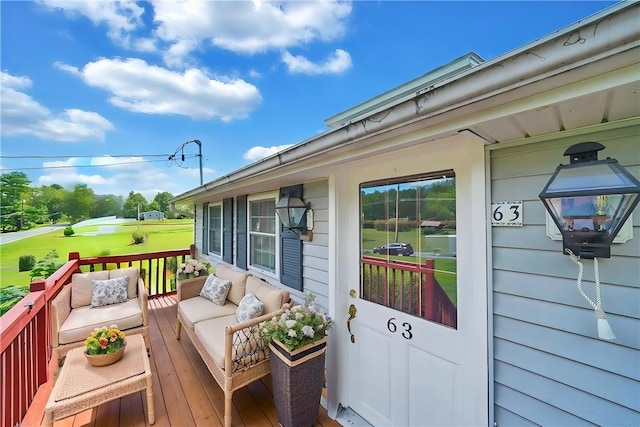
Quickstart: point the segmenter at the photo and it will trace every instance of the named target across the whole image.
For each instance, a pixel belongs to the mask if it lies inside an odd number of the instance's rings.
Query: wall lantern
[[[310,204],[305,202],[297,197],[292,197],[289,195],[284,195],[277,203],[275,208],[278,216],[283,226],[299,234],[301,240],[312,241],[313,217],[313,212],[310,208]]]
[[[579,257],[589,259],[598,257],[609,258],[611,243],[640,200],[640,182],[614,159],[610,158],[599,160],[597,152],[605,148],[602,144],[595,142],[586,142],[573,145],[564,152],[564,156],[570,156],[570,164],[566,165],[560,164],[539,196],[563,236],[563,253],[569,250]]]

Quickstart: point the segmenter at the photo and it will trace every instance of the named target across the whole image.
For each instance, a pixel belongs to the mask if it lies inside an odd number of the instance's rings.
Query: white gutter
[[[172,203],[192,199],[205,192],[261,174],[308,158],[333,149],[352,144],[400,124],[430,117],[463,107],[482,100],[575,68],[577,63],[587,63],[596,56],[606,57],[613,45],[619,52],[640,45],[640,28],[637,24],[640,12],[640,2],[620,2],[604,10],[515,50],[483,63],[442,82],[416,93],[415,98],[390,106],[385,110],[302,142],[288,149],[174,197]]]

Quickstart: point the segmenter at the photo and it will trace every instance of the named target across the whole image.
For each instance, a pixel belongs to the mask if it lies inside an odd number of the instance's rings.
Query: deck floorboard
[[[176,303],[172,295],[149,300],[151,356],[150,360],[152,369],[155,421],[154,427],[214,427],[223,425],[224,394],[213,378],[188,337],[183,333],[180,340],[176,340]],[[148,427],[146,393],[138,392],[55,422],[53,427],[112,427],[117,426]],[[278,426],[272,391],[270,375],[235,392],[233,396],[233,427],[245,427]],[[320,407],[320,416],[316,427],[340,427],[337,422],[329,418],[324,408]],[[39,419],[43,427],[43,414],[30,414],[29,419]]]

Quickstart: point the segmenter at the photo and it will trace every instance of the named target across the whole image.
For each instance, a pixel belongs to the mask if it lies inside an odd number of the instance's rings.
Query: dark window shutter
[[[299,291],[303,291],[302,268],[302,242],[298,234],[284,227],[278,220],[280,227],[280,282]],[[280,188],[280,197],[288,194],[292,197],[296,197],[303,198],[303,184],[295,186]]]
[[[209,226],[208,221],[208,203],[203,203],[202,208],[202,254],[208,254],[208,230]]]
[[[222,250],[223,254],[223,260],[231,265],[233,261],[233,199],[229,198],[223,200],[223,246]]]
[[[247,241],[248,237],[247,228],[247,195],[243,196],[238,196],[236,199],[236,234],[237,238],[236,245],[236,265],[241,268],[247,269]]]

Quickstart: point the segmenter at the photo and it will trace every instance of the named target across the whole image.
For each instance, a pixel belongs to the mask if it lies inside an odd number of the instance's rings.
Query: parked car
[[[406,256],[411,256],[414,252],[412,245],[408,243],[395,242],[386,244],[380,247],[375,247],[373,250],[374,253],[393,255]]]

